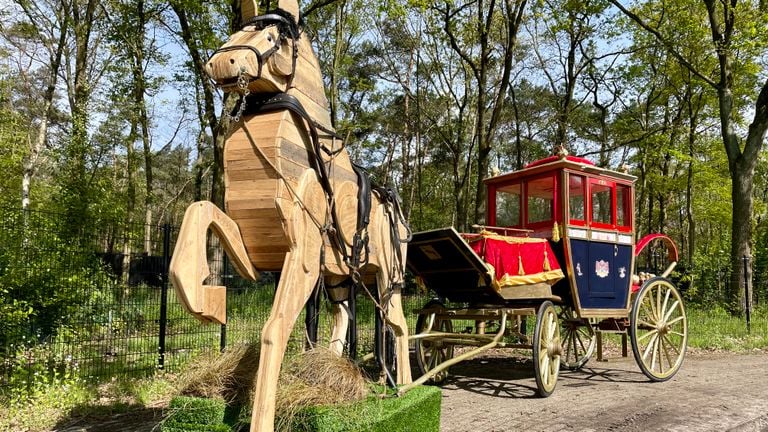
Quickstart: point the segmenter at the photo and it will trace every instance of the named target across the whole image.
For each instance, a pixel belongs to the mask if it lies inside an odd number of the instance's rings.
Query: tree
[[[476,86],[475,103],[475,121],[473,129],[473,140],[478,148],[474,216],[474,221],[480,221],[485,204],[485,189],[482,180],[487,176],[492,145],[505,103],[509,86],[518,34],[527,2],[527,0],[505,0],[497,10],[496,0],[481,0],[453,5],[448,1],[434,7],[442,16],[443,29],[447,36],[451,47],[462,60],[463,64],[470,70]],[[501,68],[500,76],[493,75],[491,71]],[[493,54],[498,51],[498,58],[494,58]],[[475,35],[477,39],[472,39],[469,35]]]
[[[205,72],[205,63],[211,52],[222,44],[221,37],[217,35],[215,24],[215,18],[225,17],[228,23],[224,31],[227,35],[239,29],[240,21],[240,0],[230,0],[228,10],[218,11],[220,15],[211,12],[207,6],[195,1],[179,0],[172,0],[171,5],[178,22],[177,34],[181,39],[189,54],[191,62],[190,68],[198,83],[202,85],[203,107],[202,111],[205,124],[201,125],[202,129],[209,129],[212,137],[213,149],[213,161],[211,176],[212,180],[210,196],[210,200],[222,208],[224,204],[223,163],[223,150],[227,132],[230,126],[230,117],[226,114],[232,111],[239,97],[234,93],[225,93],[222,100],[221,116],[216,114],[216,88]]]
[[[768,129],[768,80],[760,86],[756,68],[752,67],[754,60],[765,54],[765,41],[756,40],[767,35],[760,31],[767,17],[764,10],[752,2],[733,0],[719,2],[708,0],[682,5],[686,10],[699,12],[699,17],[708,21],[711,38],[709,53],[702,53],[717,62],[713,73],[708,69],[700,68],[678,48],[681,42],[679,37],[673,39],[671,32],[675,32],[675,23],[667,20],[672,14],[666,14],[667,19],[658,21],[659,25],[651,25],[649,20],[626,8],[617,0],[609,0],[635,23],[654,36],[665,48],[673,56],[695,76],[716,92],[718,101],[721,139],[728,159],[731,182],[731,197],[733,209],[730,258],[731,272],[729,291],[732,312],[743,311],[750,300],[751,294],[744,295],[744,281],[752,278],[751,266],[744,266],[741,258],[751,255],[754,180],[755,169]],[[754,114],[744,136],[740,129],[740,118],[742,110],[746,108],[742,100],[755,88],[759,89],[753,105]]]
[[[66,47],[70,21],[63,2],[50,2],[43,1],[33,2],[14,0],[22,12],[23,20],[14,24],[14,28],[7,28],[3,25],[0,26],[7,41],[16,49],[18,54],[28,58],[27,66],[39,62],[42,66],[38,72],[42,75],[43,90],[40,106],[35,108],[31,121],[37,125],[30,128],[28,140],[28,152],[23,161],[21,189],[21,204],[23,209],[28,210],[30,206],[32,182],[36,172],[41,154],[48,138],[48,129],[50,124],[58,114],[54,103],[63,54]],[[26,66],[18,71],[17,79],[23,80],[28,87],[38,86],[40,77]],[[42,48],[42,57],[38,57],[37,46]]]
[[[155,21],[160,14],[160,8],[158,4],[141,0],[128,2],[114,1],[111,5],[114,16],[110,17],[111,35],[115,40],[115,48],[119,57],[128,67],[119,69],[115,80],[119,81],[124,72],[129,78],[126,87],[126,93],[130,95],[127,104],[130,108],[126,114],[131,128],[126,141],[127,158],[128,203],[127,210],[127,226],[133,225],[136,196],[135,184],[136,158],[134,151],[134,142],[140,137],[143,150],[145,182],[144,209],[144,252],[152,254],[151,230],[155,200],[152,141],[150,135],[150,121],[148,113],[146,97],[147,93],[155,89],[150,77],[145,72],[150,64],[162,62],[162,57],[158,51],[155,38],[148,38],[147,28],[151,21]]]

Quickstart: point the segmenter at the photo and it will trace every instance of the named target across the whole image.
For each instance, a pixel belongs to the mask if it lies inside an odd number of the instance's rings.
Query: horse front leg
[[[306,250],[291,250],[285,258],[282,273],[270,315],[262,331],[260,356],[250,432],[268,432],[274,429],[276,391],[280,372],[288,341],[296,321],[307,301],[311,295],[319,276],[319,247],[316,251]],[[304,266],[304,262],[315,260],[316,265]],[[315,235],[319,244],[321,236],[316,232],[308,235]]]
[[[240,232],[236,223],[212,203],[207,201],[192,203],[186,210],[169,268],[169,276],[183,306],[198,319],[202,321],[214,321],[222,324],[226,323],[226,288],[222,286],[208,286],[202,284],[210,274],[207,258],[207,235],[209,227],[221,241],[224,248],[240,275],[247,279],[256,280],[256,274],[246,252]]]
[[[302,203],[284,204],[278,202],[279,207],[284,216],[287,229],[291,239],[291,247],[284,260],[281,277],[276,292],[270,315],[262,330],[260,356],[255,387],[250,432],[270,432],[274,430],[275,408],[277,385],[289,337],[300,314],[312,293],[320,276],[322,236],[314,221],[323,215],[325,210],[325,197],[313,171],[307,171],[300,180],[299,191]]]

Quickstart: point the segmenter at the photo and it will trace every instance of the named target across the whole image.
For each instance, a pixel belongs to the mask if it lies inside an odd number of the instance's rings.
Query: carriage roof
[[[560,156],[556,155],[535,161],[527,165],[523,169],[509,172],[485,179],[484,184],[489,185],[502,184],[511,182],[517,179],[547,172],[566,170],[570,170],[594,175],[607,177],[612,179],[633,182],[638,178],[630,174],[599,167],[589,160],[585,158],[570,156]]]

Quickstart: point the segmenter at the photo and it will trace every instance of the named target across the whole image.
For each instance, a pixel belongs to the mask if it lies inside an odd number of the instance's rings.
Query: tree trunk
[[[687,262],[689,269],[693,266],[696,243],[695,241],[696,235],[696,226],[693,211],[693,199],[694,167],[696,132],[698,124],[698,119],[699,109],[693,107],[693,98],[691,92],[691,87],[689,81],[686,97],[688,108],[689,127],[688,134],[688,142],[689,160],[687,168],[686,202],[685,213],[688,226],[687,233]],[[698,95],[698,102],[701,102],[701,95]]]
[[[72,118],[72,127],[70,141],[65,152],[67,167],[64,182],[64,204],[66,208],[66,231],[74,235],[79,228],[90,222],[89,206],[91,199],[86,172],[86,160],[90,147],[88,132],[88,124],[89,120],[88,109],[94,83],[89,82],[89,77],[91,50],[91,36],[96,8],[99,3],[95,0],[88,0],[83,11],[79,3],[70,3],[70,8],[75,40],[75,51],[74,78],[70,95],[70,106]]]
[[[750,294],[745,297],[745,281],[752,281],[751,251],[752,225],[753,197],[752,199],[754,168],[749,168],[749,164],[735,163],[732,172],[732,190],[733,212],[732,224],[731,263],[732,268],[729,293],[729,306],[733,312],[745,311],[745,301],[751,297],[751,284],[747,285]],[[745,269],[744,257],[749,258]]]

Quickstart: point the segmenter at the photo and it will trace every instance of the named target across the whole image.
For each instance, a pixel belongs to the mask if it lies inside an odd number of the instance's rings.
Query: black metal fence
[[[209,261],[215,283],[227,286],[227,326],[203,324],[184,311],[168,281],[167,270],[179,228],[168,225],[147,226],[101,220],[75,232],[62,224],[62,214],[0,209],[0,392],[23,391],[40,377],[55,374],[72,374],[96,380],[116,376],[147,375],[158,369],[177,371],[199,352],[222,349],[231,344],[257,341],[270,310],[276,286],[277,275],[265,273],[255,282],[241,279],[228,264],[220,251],[214,248]],[[358,299],[358,348],[361,353],[373,350],[374,305],[362,294]],[[428,296],[405,290],[404,307],[412,331],[416,319],[411,311],[423,305]],[[328,340],[331,326],[330,305],[323,301],[319,329],[321,343]],[[296,352],[304,346],[305,336],[303,315],[296,323],[288,351]]]

